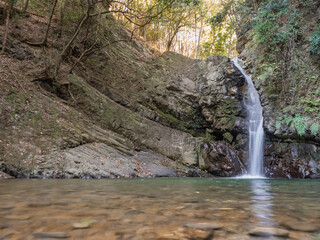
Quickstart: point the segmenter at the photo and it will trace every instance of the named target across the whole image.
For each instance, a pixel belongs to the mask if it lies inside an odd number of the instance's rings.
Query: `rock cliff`
[[[127,32],[113,19],[108,17],[102,28],[103,38],[98,39],[99,45],[91,54],[81,59],[81,55],[89,41],[97,42],[97,38],[83,40],[81,34],[73,46],[62,66],[57,81],[52,81],[49,70],[57,52],[61,50],[70,33],[64,32],[59,40],[49,39],[47,47],[38,47],[30,43],[36,41],[46,24],[37,17],[31,15],[26,19],[18,19],[11,23],[5,56],[0,59],[0,171],[16,177],[59,178],[94,178],[190,176],[201,177],[229,177],[244,174],[248,167],[247,156],[248,144],[246,112],[243,102],[246,92],[246,83],[244,77],[228,58],[216,55],[202,61],[190,59],[176,53],[168,52],[161,55],[150,49],[140,40],[131,40]],[[257,49],[250,48],[250,30],[239,31],[238,49],[243,58],[248,58],[245,68],[254,75],[254,82],[259,91],[264,109],[264,127],[267,134],[265,146],[265,171],[267,176],[294,178],[316,178],[320,176],[320,153],[319,132],[313,136],[309,130],[302,134],[295,128],[299,112],[283,112],[284,106],[290,106],[288,99],[270,90],[270,85],[266,78],[261,78],[256,67],[261,65],[254,57]],[[0,26],[0,41],[3,37],[3,26]],[[53,33],[59,30],[53,23]],[[313,116],[304,116],[300,119],[304,120]],[[287,115],[293,119],[286,121]]]
[[[11,26],[5,57],[1,58],[1,65],[0,170],[16,177],[62,178],[141,177],[170,176],[233,176],[244,173],[246,168],[246,132],[245,113],[242,101],[245,82],[240,73],[227,57],[213,56],[204,61],[194,60],[169,52],[157,57],[140,41],[122,41],[96,51],[79,63],[75,64],[84,43],[79,40],[74,45],[69,57],[63,65],[57,82],[53,82],[43,69],[49,68],[47,64],[61,47],[62,42],[55,42],[49,38],[48,47],[42,48],[27,44],[34,41],[38,33],[28,31],[35,26],[44,27],[43,22],[30,15],[27,21],[15,21]],[[106,40],[129,37],[125,31],[114,27],[118,24],[112,19],[107,19],[109,28],[105,29]]]

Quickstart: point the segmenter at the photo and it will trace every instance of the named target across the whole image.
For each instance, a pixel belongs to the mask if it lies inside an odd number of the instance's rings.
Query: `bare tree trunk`
[[[58,0],[55,0],[53,5],[52,8],[51,12],[47,26],[44,38],[41,44],[44,45],[47,43],[48,34],[50,29],[51,24],[54,13]]]
[[[198,40],[198,56],[200,59],[201,51],[201,40],[203,29],[204,22],[204,18],[202,16],[201,20],[201,24]]]
[[[3,55],[4,54],[7,40],[9,28],[9,24],[10,16],[12,11],[13,5],[13,0],[10,0],[9,3],[8,7],[7,8],[6,18],[5,27],[4,38],[2,46],[2,49],[0,55]]]
[[[179,26],[179,25],[181,21],[178,23],[178,25],[174,31],[171,37],[170,37],[168,42],[167,45],[166,51],[170,51],[171,48],[173,43],[174,39],[178,33],[180,29],[182,26]]]
[[[29,2],[29,0],[24,0],[23,14],[24,13],[27,11],[27,10]]]
[[[195,9],[195,48],[194,57],[196,60],[197,56],[197,14]]]
[[[86,13],[82,18],[82,19],[79,23],[77,27],[75,32],[72,37],[69,41],[65,46],[62,51],[59,55],[56,62],[55,66],[54,75],[54,79],[56,79],[60,69],[61,64],[64,58],[66,53],[69,49],[72,44],[78,35],[83,25],[89,17],[89,11],[90,7],[88,5],[88,9]]]
[[[60,11],[59,28],[59,32],[58,36],[61,37],[62,33],[62,31],[64,20],[64,14],[65,4],[65,0],[61,0],[60,2],[60,6],[59,13]]]

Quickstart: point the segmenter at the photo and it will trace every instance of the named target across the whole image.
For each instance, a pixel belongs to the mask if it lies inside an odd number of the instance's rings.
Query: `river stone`
[[[188,223],[184,225],[185,228],[189,228],[205,230],[218,230],[223,228],[224,227],[220,225],[215,223]]]
[[[312,239],[311,236],[310,236],[311,234],[306,232],[292,231],[290,231],[289,236],[290,239],[295,239],[299,240],[304,239]],[[314,238],[313,239],[314,240],[319,240],[320,238],[320,234],[317,239],[316,237]]]
[[[69,234],[65,232],[37,232],[32,235],[36,238],[48,238],[57,239],[68,238],[69,236]]]
[[[285,226],[291,230],[299,231],[304,232],[314,232],[318,230],[320,228],[314,225],[301,222],[287,222],[283,224],[285,225]]]
[[[95,221],[93,220],[85,220],[79,223],[75,223],[72,225],[74,229],[86,229],[90,227]]]
[[[8,225],[4,224],[0,224],[0,230],[7,228],[8,228]]]
[[[9,210],[14,208],[14,206],[8,205],[6,206],[0,206],[0,210]]]
[[[187,229],[186,232],[187,237],[188,235],[188,239],[213,239],[214,234],[214,230],[206,229],[207,230],[197,229]]]
[[[51,205],[51,203],[47,203],[39,202],[38,203],[36,202],[34,203],[30,203],[26,206],[29,207],[33,208],[42,207],[47,207]]]
[[[273,236],[284,237],[288,237],[289,235],[289,231],[283,229],[275,228],[270,228],[258,227],[260,228],[255,228],[250,231],[249,234],[249,235],[253,236],[262,237],[269,237]]]
[[[90,224],[88,223],[75,223],[72,225],[74,229],[86,229],[90,227]]]
[[[8,174],[1,171],[0,172],[0,179],[10,179],[14,178],[14,177]]]
[[[4,234],[0,236],[0,240],[3,240],[7,238],[12,236],[14,234],[12,233],[7,233],[5,234]]]
[[[4,217],[11,220],[26,220],[30,219],[30,216],[25,216],[21,215],[23,216],[19,215],[11,215]]]

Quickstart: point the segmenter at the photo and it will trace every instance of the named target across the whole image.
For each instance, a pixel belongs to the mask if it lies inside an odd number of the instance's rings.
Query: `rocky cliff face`
[[[50,54],[61,49],[63,43],[49,39],[48,48],[44,49],[30,45],[25,42],[36,42],[37,32],[28,30],[34,26],[44,27],[43,22],[29,15],[28,21],[16,21],[12,23],[5,57],[1,58],[0,101],[1,110],[0,123],[0,170],[17,177],[66,177],[71,178],[133,177],[178,176],[234,176],[246,172],[246,132],[245,113],[242,101],[245,84],[243,77],[226,57],[214,56],[204,61],[192,60],[177,54],[168,53],[156,58],[141,41],[122,41],[95,52],[78,64],[74,65],[84,45],[80,40],[74,44],[72,51],[63,66],[57,82],[53,82],[41,70],[47,68],[47,62],[53,61],[54,54]],[[107,19],[110,23],[105,30],[105,41],[128,37],[124,31],[116,28],[117,24],[113,19]]]

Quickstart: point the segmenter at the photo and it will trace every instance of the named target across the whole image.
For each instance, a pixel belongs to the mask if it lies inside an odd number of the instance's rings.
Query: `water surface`
[[[6,239],[46,239],[36,234],[62,232],[70,239],[247,239],[262,239],[255,235],[255,229],[263,227],[263,231],[271,232],[270,236],[263,237],[263,239],[319,239],[320,221],[320,180],[279,180],[257,179],[167,179],[102,180],[8,180],[0,181],[0,237],[6,234],[10,234]],[[283,230],[287,237],[271,236],[275,232]],[[86,229],[74,228],[78,224]]]

